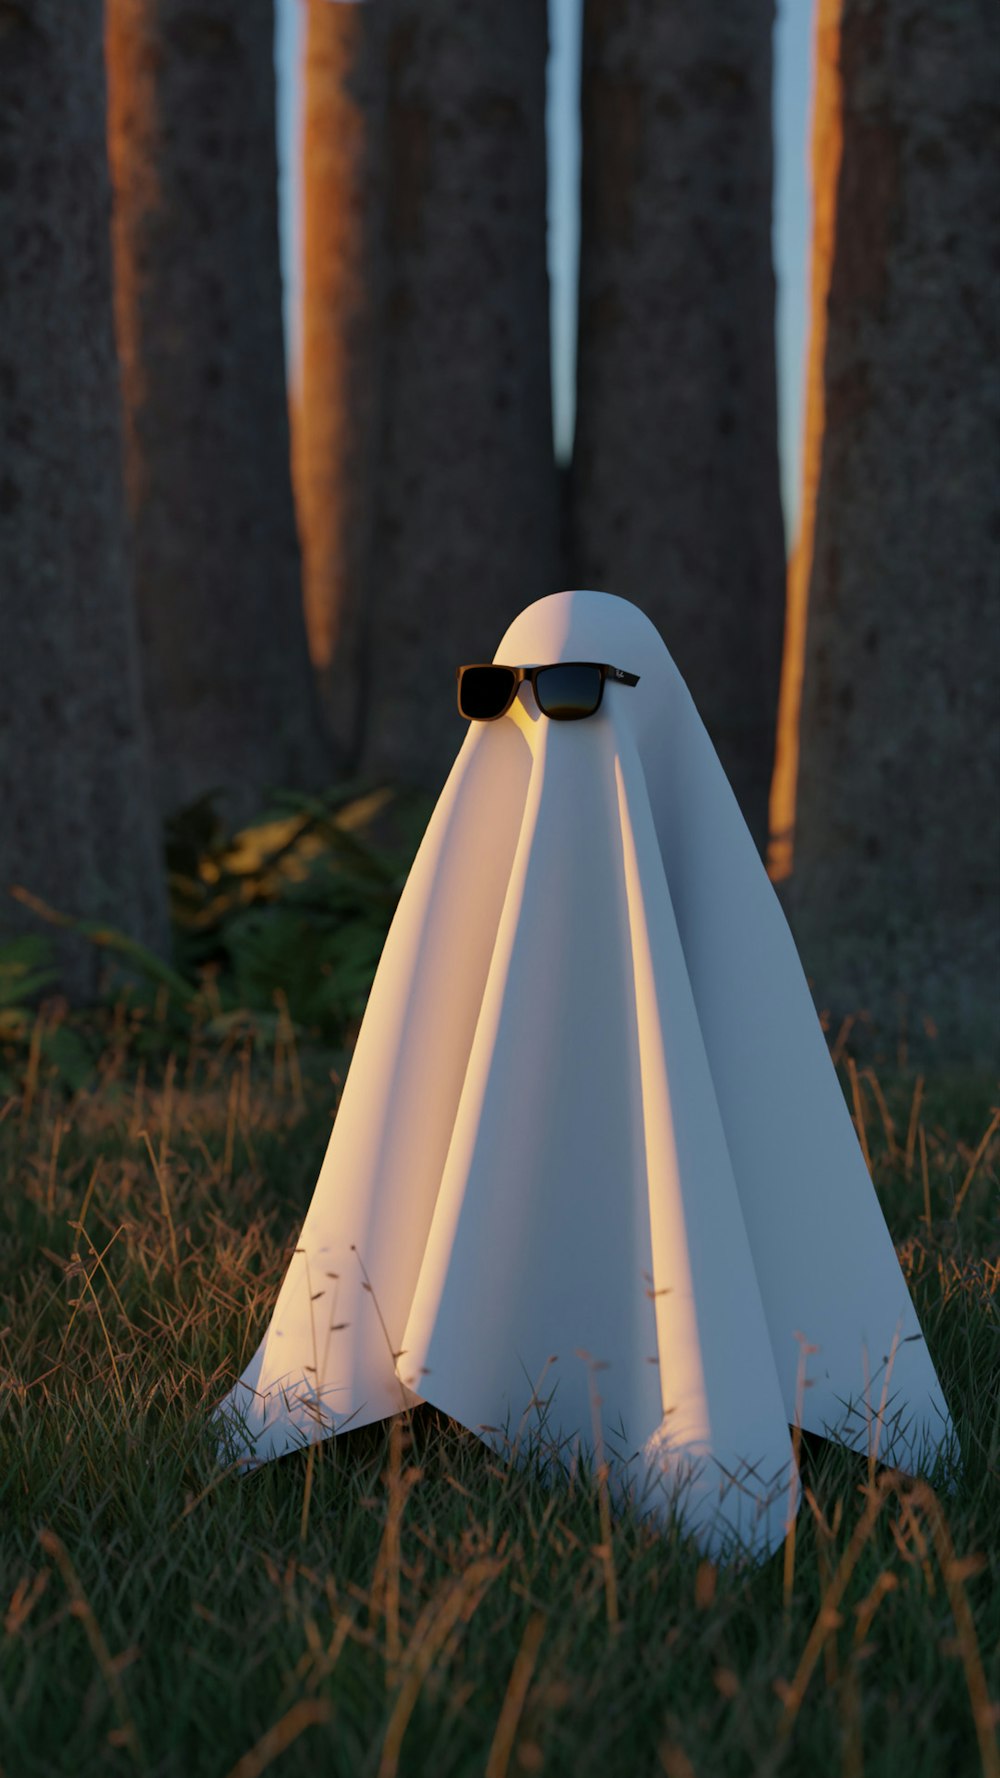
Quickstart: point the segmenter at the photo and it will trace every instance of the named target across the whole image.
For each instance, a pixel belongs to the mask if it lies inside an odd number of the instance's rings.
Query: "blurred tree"
[[[108,920],[148,946],[166,943],[165,899],[139,694],[137,650],[127,568],[119,399],[113,328],[101,0],[33,0],[0,8],[0,463],[0,805],[0,928],[22,927],[29,917],[6,893],[15,882],[71,915]],[[73,997],[89,998],[96,988],[96,951],[64,932],[58,941],[62,984]]]
[[[771,219],[772,171],[771,93],[773,0],[730,0],[725,6],[654,6],[647,0],[585,0],[582,80],[583,153],[577,422],[572,475],[572,578],[636,600],[657,623],[696,700],[758,845],[764,846],[774,742],[784,608],[784,548],[778,473]]]
[[[388,55],[386,204],[388,232],[383,381],[384,401],[375,558],[366,609],[363,667],[370,690],[364,757],[366,766],[439,788],[465,731],[453,703],[454,669],[462,660],[489,659],[513,614],[557,585],[557,498],[552,443],[545,230],[545,106],[546,8],[537,0],[457,8],[447,0],[393,0]]]
[[[325,758],[306,646],[290,471],[278,249],[272,0],[106,0],[117,319],[126,415],[126,470],[132,517],[144,677],[161,807],[170,810],[219,785],[231,814],[250,811],[267,785],[307,783],[324,772]]]
[[[1000,226],[995,180],[1000,134],[1000,12],[986,0],[957,0],[946,9],[923,0],[823,0],[817,69],[817,116],[834,111],[841,121],[816,169],[818,216],[836,202],[825,337],[812,344],[824,353],[808,430],[821,433],[806,626],[791,911],[820,999],[839,1013],[866,1007],[892,1032],[907,1001],[915,1014],[929,1013],[949,1041],[996,1051],[1000,976],[1000,849],[997,542],[1000,521],[1000,357],[998,353]]]
[[[330,4],[330,0],[304,0],[302,159],[303,205],[302,340],[294,434],[296,499],[302,543],[305,607],[311,653],[324,700],[328,722],[348,771],[357,763],[362,715],[359,652],[365,595],[370,579],[378,421],[383,215],[380,181],[383,169],[386,9],[384,4]]]

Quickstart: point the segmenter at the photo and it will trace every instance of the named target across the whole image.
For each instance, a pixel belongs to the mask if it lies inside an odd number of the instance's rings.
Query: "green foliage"
[[[1000,1671],[1000,1260],[996,1224],[1000,1133],[988,1138],[994,1082],[846,1078],[902,1264],[956,1420],[964,1467],[953,1492],[938,1497],[821,1442],[807,1445],[795,1544],[757,1569],[712,1568],[671,1525],[664,1533],[620,1510],[604,1536],[600,1477],[584,1465],[550,1489],[531,1465],[513,1469],[433,1409],[355,1432],[242,1477],[221,1471],[209,1414],[265,1330],[328,1137],[336,1101],[327,1055],[312,1050],[295,1076],[282,1041],[236,1026],[172,1059],[155,1085],[125,1021],[97,1063],[101,1088],[70,1103],[23,1095],[0,1122],[0,1377],[0,1767],[19,1778],[153,1774],[158,1778],[279,1778],[523,1778],[801,1778],[935,1778],[990,1772]]]
[[[54,925],[69,928],[100,948],[115,966],[103,1005],[70,1011],[60,1000],[38,1001],[57,981],[51,946],[44,934],[22,936],[0,947],[0,1094],[15,1093],[32,1067],[76,1092],[91,1080],[110,1033],[127,1034],[136,1054],[161,1065],[176,1048],[251,1033],[301,1044],[345,1045],[359,1024],[395,907],[430,809],[423,795],[345,785],[322,797],[282,796],[262,818],[237,833],[225,829],[209,796],[181,812],[167,826],[167,858],[174,945],[171,964],[104,922],[76,921],[32,898],[30,906]]]
[[[28,1066],[43,1067],[58,1076],[71,1090],[78,1090],[92,1075],[92,1059],[87,1043],[66,1021],[66,1006],[51,1002],[45,1014],[40,1014],[36,1004],[39,994],[54,984],[57,976],[51,965],[51,947],[43,936],[27,933],[0,946],[0,1095],[6,1096],[16,1091]]]
[[[44,939],[36,935],[24,935],[0,948],[0,1015],[10,1015],[12,1030],[24,1009],[24,1003],[55,981],[55,974],[49,965],[49,948]]]
[[[274,813],[237,834],[226,833],[207,798],[175,819],[169,826],[167,854],[178,966],[190,981],[209,978],[218,1001],[215,1017],[241,1009],[266,1020],[286,1014],[300,1036],[338,1043],[362,1015],[372,979],[425,816],[424,799],[383,790],[360,794],[349,784],[323,798],[285,795]]]

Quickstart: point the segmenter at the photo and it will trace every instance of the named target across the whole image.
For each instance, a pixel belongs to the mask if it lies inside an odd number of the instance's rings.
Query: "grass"
[[[583,1472],[549,1491],[530,1469],[511,1472],[470,1435],[429,1409],[292,1456],[247,1478],[218,1472],[207,1416],[262,1333],[321,1160],[339,1093],[328,1051],[302,1054],[280,1026],[265,1039],[234,1023],[223,1041],[141,1064],[119,1019],[91,1086],[72,1097],[44,1074],[39,1043],[0,1114],[0,1575],[0,1769],[6,1778],[58,1773],[355,1778],[505,1778],[804,1774],[920,1778],[998,1772],[995,1735],[1000,1641],[1000,1368],[996,1202],[1000,1147],[988,1081],[867,1072],[844,1052],[840,1071],[959,1432],[965,1473],[947,1498],[814,1440],[802,1452],[807,1492],[793,1543],[758,1570],[713,1569],[673,1530],[661,1535],[624,1514],[602,1530],[602,1479]]]

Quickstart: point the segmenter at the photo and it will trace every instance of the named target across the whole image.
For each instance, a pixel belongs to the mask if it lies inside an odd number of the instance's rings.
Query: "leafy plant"
[[[52,947],[43,935],[22,934],[0,946],[0,1094],[6,1097],[15,1091],[28,1066],[37,1070],[43,1064],[54,1070],[75,1091],[90,1077],[93,1065],[90,1050],[81,1035],[68,1024],[66,1003],[52,999],[40,1007],[37,1000],[44,989],[53,985],[57,977],[52,965]]]
[[[20,889],[17,898],[50,924],[74,930],[122,966],[102,1007],[70,1012],[64,1002],[40,998],[56,981],[51,946],[42,934],[17,937],[0,950],[0,1091],[9,1093],[22,1083],[35,1045],[35,1068],[43,1063],[75,1091],[87,1083],[112,1024],[139,1059],[166,1055],[199,1037],[223,1042],[239,1032],[343,1046],[359,1023],[395,907],[429,810],[422,795],[348,784],[317,798],[284,793],[261,818],[238,832],[227,829],[208,795],[168,822],[166,844],[174,955],[169,963],[105,922],[76,920]]]
[[[336,1043],[360,1017],[426,812],[423,797],[382,789],[364,792],[349,784],[321,797],[283,795],[276,810],[239,832],[228,835],[207,798],[182,813],[168,828],[167,853],[177,963],[188,981],[209,981],[218,1001],[216,1015],[239,1008],[270,1017],[284,1008],[299,1033]]]

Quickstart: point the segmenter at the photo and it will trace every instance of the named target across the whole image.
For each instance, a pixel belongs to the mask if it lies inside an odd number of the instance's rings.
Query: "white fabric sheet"
[[[253,1463],[426,1399],[502,1449],[531,1438],[569,1455],[600,1437],[616,1485],[656,1512],[673,1500],[704,1548],[718,1555],[737,1543],[763,1553],[780,1543],[795,1496],[790,1421],[915,1469],[950,1439],[949,1415],[837,1082],[789,929],[691,697],[653,625],[629,602],[590,590],[544,598],[515,619],[495,654],[501,663],[601,660],[641,676],[635,689],[608,682],[599,713],[576,723],[548,722],[525,687],[501,721],[471,725],[424,836],[386,942],[320,1178],[264,1341],[223,1406],[238,1455]],[[815,1347],[800,1388],[800,1341]]]

